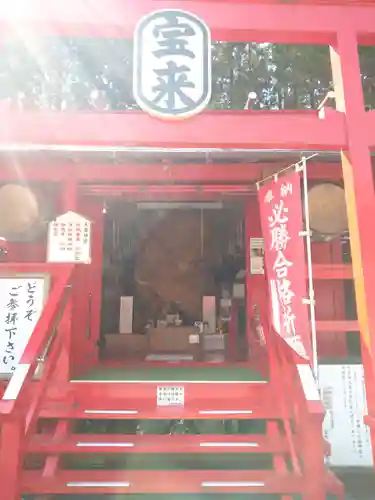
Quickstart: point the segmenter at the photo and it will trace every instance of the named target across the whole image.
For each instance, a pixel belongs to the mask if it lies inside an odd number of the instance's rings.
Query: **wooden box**
[[[114,359],[122,359],[129,358],[144,359],[148,351],[148,335],[131,333],[129,334],[118,334],[109,334],[105,335],[105,356]]]
[[[184,327],[186,326],[174,327],[168,327],[151,329],[148,334],[149,340],[149,349],[151,353],[178,353],[191,354],[195,360],[199,360],[201,356],[201,347],[200,336],[195,327]]]

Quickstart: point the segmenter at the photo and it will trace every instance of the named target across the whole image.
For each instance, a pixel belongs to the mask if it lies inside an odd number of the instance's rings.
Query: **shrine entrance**
[[[106,361],[191,362],[204,362],[247,361],[245,282],[246,271],[245,224],[245,210],[244,197],[228,192],[224,196],[219,194],[208,197],[160,195],[160,201],[144,201],[111,197],[104,202],[103,265],[101,322],[101,358]]]

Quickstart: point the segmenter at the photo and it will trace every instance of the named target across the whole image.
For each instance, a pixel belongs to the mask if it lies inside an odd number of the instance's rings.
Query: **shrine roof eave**
[[[370,4],[361,5],[357,2],[339,2],[322,4],[286,3],[230,1],[223,2],[179,0],[177,8],[191,12],[204,19],[210,28],[213,40],[234,41],[262,41],[278,43],[331,43],[337,31],[350,29],[358,32],[359,38],[373,37],[375,31],[375,6]],[[108,0],[103,4],[103,0],[64,0],[64,2],[53,0],[13,0],[0,3],[0,26],[3,33],[9,32],[34,33],[41,35],[115,37],[132,38],[136,23],[153,9],[176,8],[176,2],[169,0],[159,0],[155,2],[148,0]]]
[[[177,165],[210,164],[224,165],[239,164],[267,165],[298,162],[303,156],[307,158],[314,157],[314,162],[329,164],[340,164],[340,152],[336,150],[282,149],[210,148],[174,148],[114,147],[77,147],[73,148],[54,146],[27,146],[16,148],[0,148],[0,158],[6,161],[1,163],[7,163],[8,157],[15,157],[23,164],[38,163],[52,168],[56,164],[60,165],[64,163],[76,165],[83,164],[117,166],[115,165],[137,164],[142,165],[157,164],[161,165],[165,163]]]
[[[205,112],[188,120],[170,121],[161,120],[138,111],[129,111],[117,113],[106,112],[96,113],[21,111],[8,110],[0,112],[0,151],[6,152],[48,150],[69,152],[120,151],[127,148],[177,150],[198,150],[204,152],[214,149],[255,150],[338,151],[346,147],[347,139],[344,114],[329,108],[321,119],[317,111],[222,111]]]

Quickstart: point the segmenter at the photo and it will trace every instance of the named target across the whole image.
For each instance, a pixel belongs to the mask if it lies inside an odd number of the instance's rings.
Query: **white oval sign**
[[[158,10],[144,17],[136,27],[134,39],[134,57],[133,90],[135,99],[140,108],[153,115],[163,118],[185,118],[196,114],[203,110],[209,102],[211,97],[211,40],[209,28],[203,21],[194,15],[180,10]]]

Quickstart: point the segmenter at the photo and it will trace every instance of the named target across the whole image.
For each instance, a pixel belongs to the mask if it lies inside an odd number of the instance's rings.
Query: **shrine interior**
[[[106,204],[106,211],[103,244],[103,271],[101,325],[101,355],[103,359],[116,360],[130,359],[157,361],[224,361],[226,357],[228,338],[231,328],[231,309],[235,307],[237,325],[233,347],[236,360],[242,361],[241,357],[246,356],[247,349],[243,349],[246,340],[245,325],[245,283],[244,205],[241,201],[136,203],[118,200]]]

